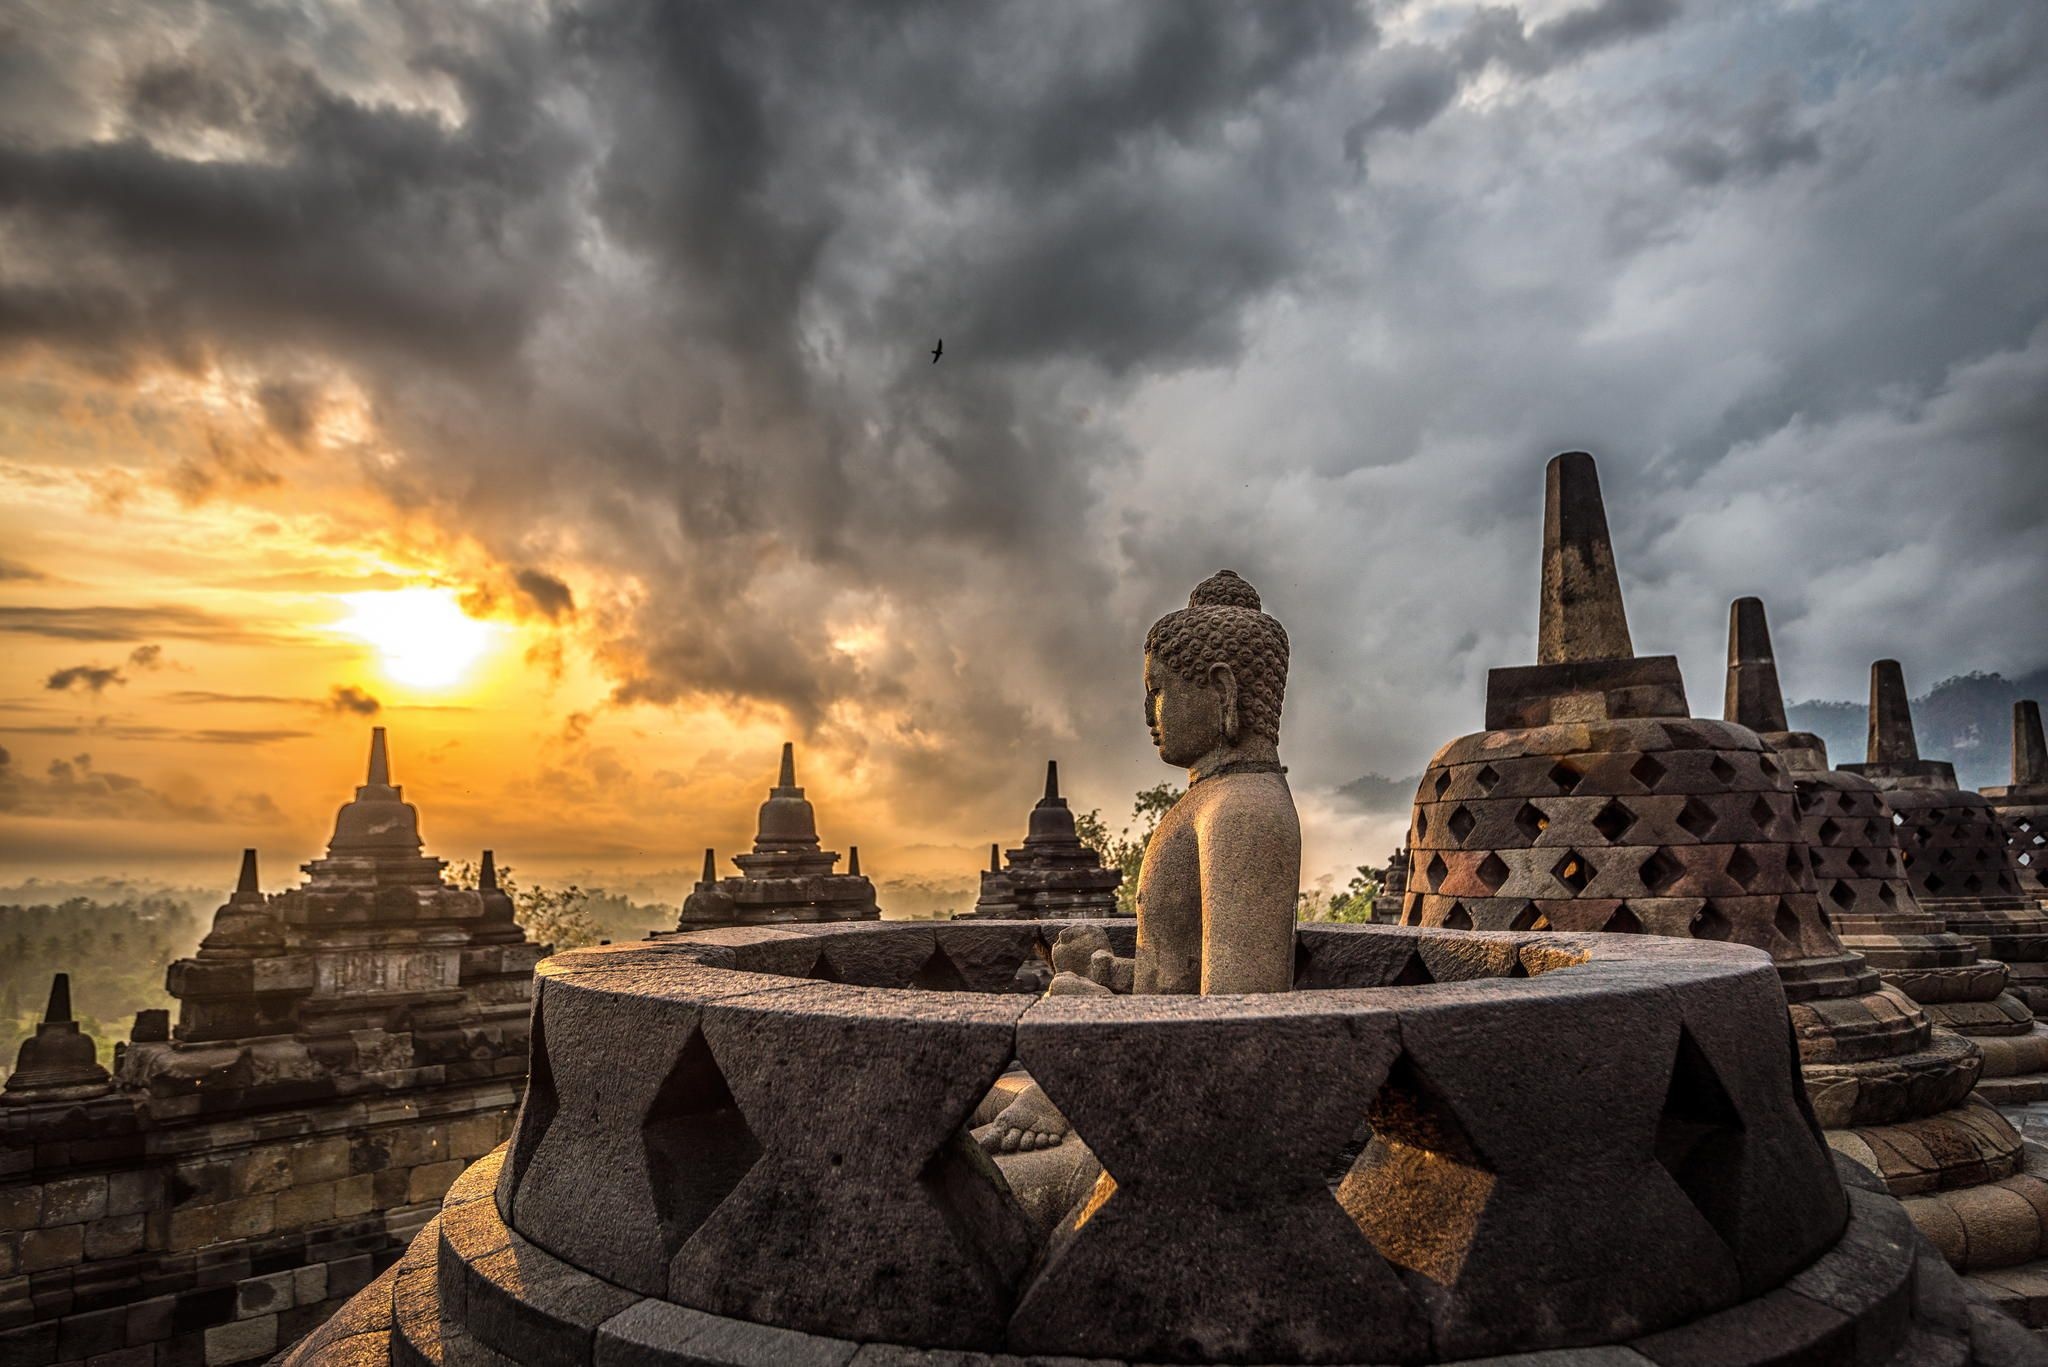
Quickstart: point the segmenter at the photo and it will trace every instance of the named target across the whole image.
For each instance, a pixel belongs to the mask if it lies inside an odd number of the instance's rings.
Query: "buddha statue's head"
[[[1146,721],[1163,761],[1185,768],[1222,749],[1277,747],[1289,651],[1287,635],[1278,621],[1263,612],[1257,590],[1231,570],[1221,570],[1194,588],[1187,607],[1160,618],[1148,632],[1145,649]]]

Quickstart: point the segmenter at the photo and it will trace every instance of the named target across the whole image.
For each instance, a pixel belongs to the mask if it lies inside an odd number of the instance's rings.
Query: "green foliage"
[[[1077,834],[1082,843],[1096,850],[1105,866],[1121,869],[1123,878],[1117,892],[1118,914],[1134,915],[1140,874],[1145,852],[1161,818],[1183,794],[1184,790],[1167,781],[1135,794],[1131,819],[1118,834],[1111,835],[1098,808],[1076,816]]]
[[[165,970],[172,960],[192,953],[210,921],[193,899],[209,894],[129,893],[110,901],[80,894],[49,902],[0,903],[0,1074],[11,1071],[21,1041],[34,1033],[48,998],[51,979],[56,972],[70,973],[73,1009],[82,1029],[96,1039],[102,1064],[111,1065],[113,1044],[128,1037],[137,1010],[177,1007],[165,989]]]
[[[1297,922],[1362,923],[1371,921],[1374,904],[1383,883],[1384,871],[1370,866],[1357,866],[1355,874],[1342,891],[1333,888],[1327,877],[1316,887],[1298,893]]]
[[[534,942],[551,946],[558,952],[594,944],[607,937],[590,904],[593,896],[574,884],[553,888],[518,883],[509,864],[497,867],[497,886],[513,900],[516,921]],[[447,880],[456,887],[476,888],[480,871],[475,863],[465,860],[450,867]]]

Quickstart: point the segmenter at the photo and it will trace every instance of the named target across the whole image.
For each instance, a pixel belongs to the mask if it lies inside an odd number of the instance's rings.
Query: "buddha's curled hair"
[[[1145,642],[1145,652],[1186,681],[1202,682],[1211,663],[1228,663],[1237,683],[1240,722],[1249,732],[1278,741],[1289,654],[1288,638],[1280,622],[1263,612],[1257,590],[1233,571],[1225,569],[1202,581],[1189,596],[1189,607],[1167,614],[1152,625]]]

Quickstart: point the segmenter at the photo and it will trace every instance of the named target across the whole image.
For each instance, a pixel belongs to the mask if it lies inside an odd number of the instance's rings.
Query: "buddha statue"
[[[1285,991],[1292,983],[1301,829],[1277,750],[1289,646],[1282,625],[1263,612],[1255,589],[1233,571],[1224,569],[1195,587],[1187,607],[1160,618],[1147,634],[1144,673],[1146,723],[1162,761],[1188,770],[1188,789],[1161,820],[1149,843],[1139,879],[1135,965],[1105,963],[1106,951],[1084,940],[1078,927],[1061,933],[1079,961],[1069,965],[1056,956],[1051,992],[1108,993],[1122,980],[1136,993],[1228,994]],[[1006,1155],[1058,1145],[1070,1134],[1067,1124],[1037,1087],[1029,1085],[975,1133],[989,1152]]]

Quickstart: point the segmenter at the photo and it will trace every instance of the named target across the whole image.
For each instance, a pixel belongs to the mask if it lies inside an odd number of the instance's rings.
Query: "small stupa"
[[[858,872],[857,850],[846,873],[835,872],[840,854],[821,848],[813,807],[796,781],[792,742],[783,743],[778,780],[761,807],[753,850],[733,857],[741,872],[737,877],[717,878],[714,851],[706,849],[703,876],[683,903],[675,929],[685,931],[721,926],[807,921],[871,920],[880,918],[872,882]]]
[[[0,1094],[0,1102],[19,1104],[60,1101],[82,1101],[105,1095],[111,1090],[110,1074],[99,1064],[94,1038],[82,1032],[73,1016],[68,973],[54,974],[43,1019],[33,1035],[21,1041],[15,1067]]]
[[[1400,921],[1408,881],[1409,855],[1406,848],[1398,848],[1391,854],[1379,890],[1374,899],[1372,913],[1372,922],[1393,924]]]
[[[1954,1266],[1967,1273],[2000,1272],[2031,1260],[2045,1247],[2044,1213],[2021,1197],[2039,1187],[2041,1160],[2030,1159],[2015,1128],[1987,1102],[2034,1096],[2041,1085],[2048,1035],[2006,988],[2006,968],[1918,905],[1905,874],[1895,827],[1883,793],[1865,777],[1830,769],[1824,741],[1811,733],[1789,731],[1762,602],[1747,597],[1731,606],[1726,716],[1759,732],[1791,769],[1817,886],[1846,947],[1863,954],[1887,982],[1913,999],[1937,1029],[1900,1042],[1897,1053],[1861,1070],[1806,1068],[1808,1091],[1834,1084],[1885,1094],[1898,1119],[1828,1131],[1830,1144],[1875,1172]],[[2010,1291],[1986,1284],[1986,1293],[2011,1301]]]
[[[1979,790],[1997,813],[2004,827],[2008,845],[2023,891],[2037,900],[2048,902],[2048,743],[2045,739],[2039,703],[2031,699],[2013,703],[2012,780],[2009,785],[1983,788]]]
[[[1074,814],[1059,791],[1057,761],[1048,760],[1044,793],[1029,815],[1028,832],[1021,846],[1007,851],[1007,865],[1003,864],[999,847],[991,845],[991,867],[982,874],[979,899],[969,918],[1103,917],[1117,914],[1116,891],[1122,880],[1121,870],[1103,867],[1097,850],[1079,840]]]
[[[1840,766],[1870,780],[1883,790],[1897,825],[1906,874],[1921,906],[1944,919],[1949,929],[1974,941],[1981,953],[2007,963],[2013,992],[2037,1015],[2048,1012],[2048,912],[2024,891],[2000,815],[1983,794],[1958,788],[1952,763],[1920,758],[1903,669],[1897,660],[1879,660],[1872,665],[1867,762]]]
[[[275,971],[273,964],[286,954],[288,936],[260,889],[256,849],[244,849],[236,889],[216,912],[212,927],[192,959],[175,961],[168,970],[167,989],[182,1002],[178,1039],[195,1042],[255,1037],[290,1032],[294,1027],[297,1003],[312,989],[307,974]]]

